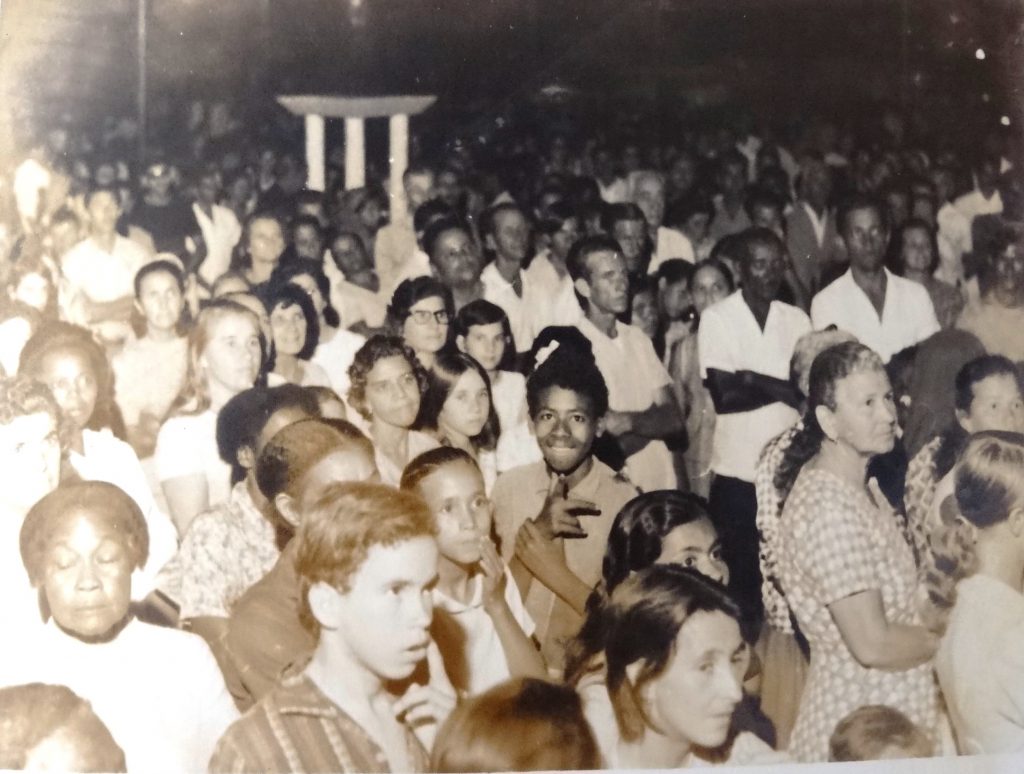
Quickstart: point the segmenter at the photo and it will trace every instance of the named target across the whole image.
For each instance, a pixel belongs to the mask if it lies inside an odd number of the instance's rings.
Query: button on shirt
[[[885,270],[887,281],[883,310],[880,317],[867,295],[854,280],[852,270],[848,271],[814,296],[811,306],[811,321],[815,329],[820,330],[832,324],[856,336],[859,342],[875,350],[886,363],[897,353],[922,341],[938,331],[940,327],[928,292],[923,286]]]
[[[698,346],[701,377],[706,380],[709,368],[732,373],[745,370],[780,379],[788,379],[791,359],[797,340],[811,329],[807,315],[796,307],[778,301],[772,302],[763,331],[739,290],[731,295],[705,310],[698,331]],[[796,422],[800,416],[793,408],[781,402],[775,402],[751,411],[717,414],[712,447],[711,469],[717,474],[753,482],[757,458],[767,442]]]

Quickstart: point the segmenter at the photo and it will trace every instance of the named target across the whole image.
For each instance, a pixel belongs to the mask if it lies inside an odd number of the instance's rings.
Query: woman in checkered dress
[[[866,483],[867,464],[873,456],[890,451],[895,441],[896,414],[889,382],[878,354],[852,341],[830,347],[817,357],[811,369],[807,413],[776,474],[776,487],[787,494],[778,535],[778,574],[784,593],[811,647],[810,667],[789,750],[800,761],[827,761],[829,737],[839,720],[863,705],[884,704],[900,710],[933,736],[938,714],[937,691],[930,664],[938,641],[921,625],[916,605],[916,568],[913,554],[896,516],[873,480]]]

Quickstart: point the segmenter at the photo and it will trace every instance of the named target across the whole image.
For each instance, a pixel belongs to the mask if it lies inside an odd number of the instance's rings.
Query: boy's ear
[[[334,630],[340,628],[342,618],[341,611],[341,595],[336,589],[321,581],[311,585],[307,593],[307,598],[309,606],[314,618],[323,628]]]
[[[133,303],[134,308],[138,314],[145,317],[144,310],[139,300],[136,298]]]
[[[300,521],[295,502],[292,497],[285,493],[280,493],[274,499],[274,503],[276,508],[283,518],[293,527],[297,528]]]
[[[493,234],[488,233],[485,237],[484,243],[486,248],[489,250],[494,251],[496,250],[496,245]]]
[[[595,438],[603,434],[605,429],[605,420],[604,416],[602,416],[596,420],[595,427],[596,429],[595,434]]]
[[[456,336],[455,342],[459,351],[466,354],[466,343],[465,336],[461,334]]]

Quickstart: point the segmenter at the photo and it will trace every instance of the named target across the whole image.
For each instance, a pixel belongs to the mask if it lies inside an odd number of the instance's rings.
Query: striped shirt
[[[211,773],[272,772],[389,772],[388,762],[384,752],[352,718],[326,697],[304,672],[287,677],[240,719],[231,726],[217,744],[209,768]],[[410,729],[406,729],[408,757],[415,771],[427,771],[429,757]]]

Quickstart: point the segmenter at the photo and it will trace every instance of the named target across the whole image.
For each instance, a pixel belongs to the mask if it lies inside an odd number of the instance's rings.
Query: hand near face
[[[550,540],[555,537],[579,538],[588,536],[580,522],[580,516],[600,515],[601,511],[593,502],[577,498],[568,498],[564,492],[555,491],[548,496],[540,513],[533,522],[539,530],[541,535]]]
[[[429,684],[412,683],[392,707],[394,715],[411,728],[429,721],[441,725],[454,708],[457,700],[456,692],[447,675],[441,654],[435,642],[431,641],[427,648],[426,658],[429,670]]]
[[[515,554],[527,569],[537,578],[547,585],[544,578],[560,567],[567,569],[563,546],[544,535],[538,525],[530,521],[525,521],[516,536]]]
[[[485,611],[489,611],[494,605],[499,605],[503,602],[507,582],[504,565],[493,543],[487,538],[481,538],[481,557],[478,564],[482,572],[482,600]]]

